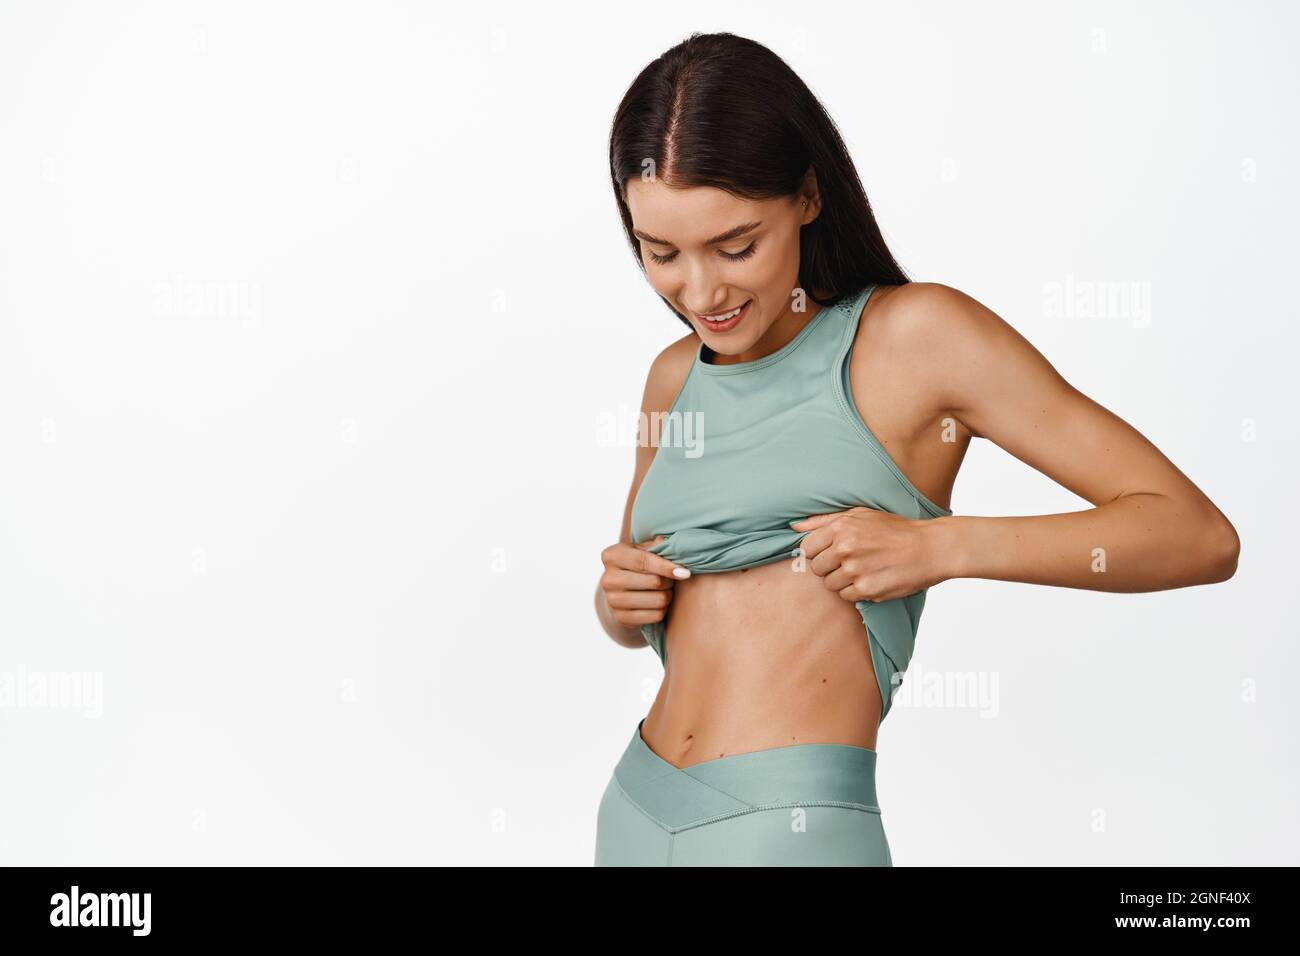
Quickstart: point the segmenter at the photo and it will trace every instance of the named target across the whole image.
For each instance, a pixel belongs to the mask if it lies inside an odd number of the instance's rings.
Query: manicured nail
[[[676,578],[683,579],[688,578],[691,573],[689,569],[678,567],[673,569],[673,574]]]

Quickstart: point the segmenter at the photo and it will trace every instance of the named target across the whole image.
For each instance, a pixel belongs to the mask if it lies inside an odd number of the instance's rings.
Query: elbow
[[[1238,534],[1228,520],[1220,516],[1211,525],[1207,532],[1207,542],[1201,551],[1204,556],[1203,577],[1204,583],[1217,583],[1229,580],[1236,574],[1240,550],[1240,542]]]

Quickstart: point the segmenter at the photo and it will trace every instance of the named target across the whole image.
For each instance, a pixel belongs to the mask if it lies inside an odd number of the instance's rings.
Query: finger
[[[830,527],[823,527],[809,533],[802,538],[799,544],[805,558],[811,561],[828,548],[834,541],[834,529]]]
[[[649,623],[657,623],[663,619],[663,611],[659,609],[631,609],[618,611],[617,616],[620,622],[628,626],[637,626]]]
[[[635,610],[646,609],[662,609],[666,607],[670,596],[663,591],[647,590],[645,591],[617,591],[608,595],[607,599],[611,608]]]
[[[809,562],[809,568],[820,577],[827,578],[841,568],[840,556],[832,549],[828,548],[822,551]]]
[[[808,516],[799,520],[794,522],[790,522],[790,526],[796,530],[813,530],[821,527],[831,520],[838,516],[839,513],[826,513]]]
[[[624,590],[660,590],[672,588],[675,582],[672,578],[658,575],[633,571],[621,568],[612,568],[602,578],[602,586],[611,591]]]
[[[820,575],[823,579],[824,586],[829,590],[840,592],[855,585],[855,579],[842,565],[829,569],[825,574]]]
[[[866,595],[855,585],[852,584],[838,591],[840,597],[844,600],[854,603],[867,599]]]
[[[690,570],[680,566],[659,555],[654,554],[646,549],[666,539],[664,535],[660,535],[648,542],[636,543],[634,547],[635,551],[627,566],[629,570],[660,575],[676,579],[684,579],[690,577]]]

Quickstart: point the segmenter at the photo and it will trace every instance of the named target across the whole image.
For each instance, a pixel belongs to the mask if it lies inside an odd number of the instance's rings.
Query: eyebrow
[[[739,237],[761,225],[761,221],[754,221],[739,225],[706,241],[703,245],[713,245],[728,241]],[[639,238],[649,243],[663,245],[674,245],[673,242],[655,237],[635,228],[632,232]]]

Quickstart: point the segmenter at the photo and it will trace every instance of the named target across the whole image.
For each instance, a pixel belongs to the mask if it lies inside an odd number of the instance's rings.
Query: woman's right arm
[[[675,564],[644,549],[653,542],[633,543],[631,537],[631,513],[640,485],[652,462],[657,449],[653,442],[636,446],[634,473],[625,505],[619,540],[602,552],[603,571],[595,592],[595,605],[598,619],[604,631],[618,644],[632,648],[647,647],[640,625],[663,619],[672,594]],[[667,413],[684,382],[697,353],[699,338],[691,332],[669,346],[656,357],[647,376],[641,412],[647,422],[657,413]],[[651,434],[647,428],[638,434]]]

